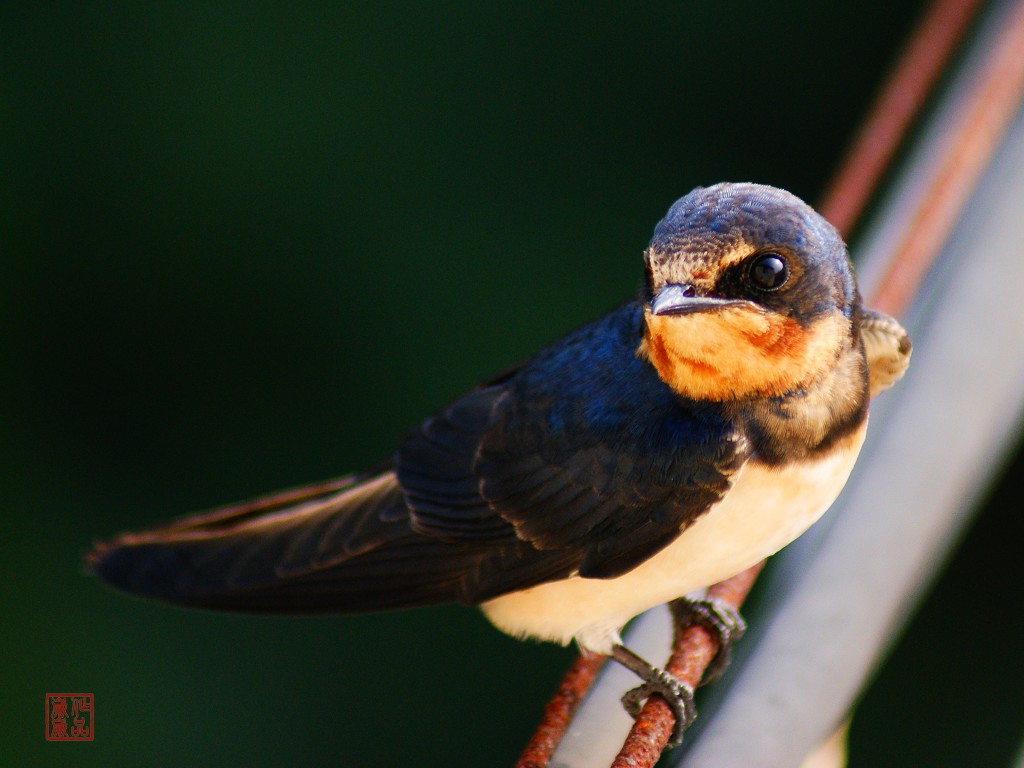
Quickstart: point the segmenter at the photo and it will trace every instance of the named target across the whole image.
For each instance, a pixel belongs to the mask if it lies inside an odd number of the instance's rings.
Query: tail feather
[[[391,471],[369,479],[345,478],[214,510],[150,531],[126,534],[98,546],[88,557],[89,564],[100,577],[118,589],[169,602],[223,610],[287,613],[363,611],[418,606],[458,600],[463,577],[479,563],[480,553],[413,532],[403,495]]]

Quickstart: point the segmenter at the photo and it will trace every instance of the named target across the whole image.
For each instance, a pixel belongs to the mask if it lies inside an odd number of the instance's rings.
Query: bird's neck
[[[733,418],[744,425],[760,460],[772,464],[819,455],[862,426],[867,416],[868,392],[867,366],[860,338],[856,336],[850,340],[849,346],[842,350],[835,366],[817,378],[811,385],[779,397],[754,399],[727,404]]]

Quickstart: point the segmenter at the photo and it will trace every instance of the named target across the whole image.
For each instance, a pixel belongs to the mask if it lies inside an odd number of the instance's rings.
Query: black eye
[[[749,279],[752,285],[761,290],[775,290],[782,286],[787,280],[789,276],[789,268],[783,256],[775,252],[767,252],[756,257],[751,263],[748,273]]]

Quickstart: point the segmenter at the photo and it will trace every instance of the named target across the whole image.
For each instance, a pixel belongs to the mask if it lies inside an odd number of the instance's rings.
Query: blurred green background
[[[492,629],[475,611],[451,607],[390,615],[305,619],[235,617],[170,608],[118,596],[82,574],[80,556],[95,540],[205,507],[366,467],[389,453],[404,430],[464,390],[631,295],[639,285],[640,255],[652,228],[671,202],[697,184],[744,179],[776,184],[814,201],[923,4],[870,0],[858,3],[594,3],[571,9],[536,3],[219,4],[26,4],[5,8],[0,36],[0,247],[7,276],[0,282],[4,564],[0,739],[3,763],[13,765],[511,765],[573,651],[514,642]],[[942,669],[949,628],[931,626],[897,651],[910,667],[887,669],[854,724],[854,765],[977,764],[950,758],[950,688],[924,688]],[[43,740],[43,697],[47,691],[95,692],[97,741],[54,745]],[[984,730],[1003,693],[996,687],[970,740],[1006,760],[1019,734]],[[992,577],[993,550],[1008,539],[997,527],[976,556]],[[957,612],[970,609],[973,586],[958,580]],[[958,628],[966,621],[940,604],[927,610]],[[1020,678],[1002,673],[996,683],[1020,693]]]

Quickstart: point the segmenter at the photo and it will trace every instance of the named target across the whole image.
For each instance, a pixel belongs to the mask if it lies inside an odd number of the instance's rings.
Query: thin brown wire
[[[867,117],[822,199],[818,211],[845,236],[849,236],[919,113],[980,4],[980,0],[936,0],[916,28],[868,113]]]
[[[930,184],[909,218],[878,288],[871,298],[872,306],[897,316],[906,309],[949,235],[970,195],[988,166],[1012,120],[1020,108],[1024,91],[1024,0],[1017,0],[1007,14],[995,44],[991,47],[970,94],[960,108],[940,157],[936,158]]]
[[[622,748],[612,764],[612,768],[639,768],[655,765],[672,734],[675,718],[670,706],[660,696],[652,696],[647,700],[630,731]],[[694,689],[699,685],[705,671],[720,650],[718,636],[701,625],[690,624],[683,628],[676,626],[672,655],[664,669]],[[764,562],[707,589],[707,596],[725,603],[736,609],[742,605],[764,565]]]
[[[541,722],[516,764],[516,768],[545,768],[582,700],[592,685],[598,671],[608,657],[584,653],[577,658],[566,673],[555,694],[547,705]]]

